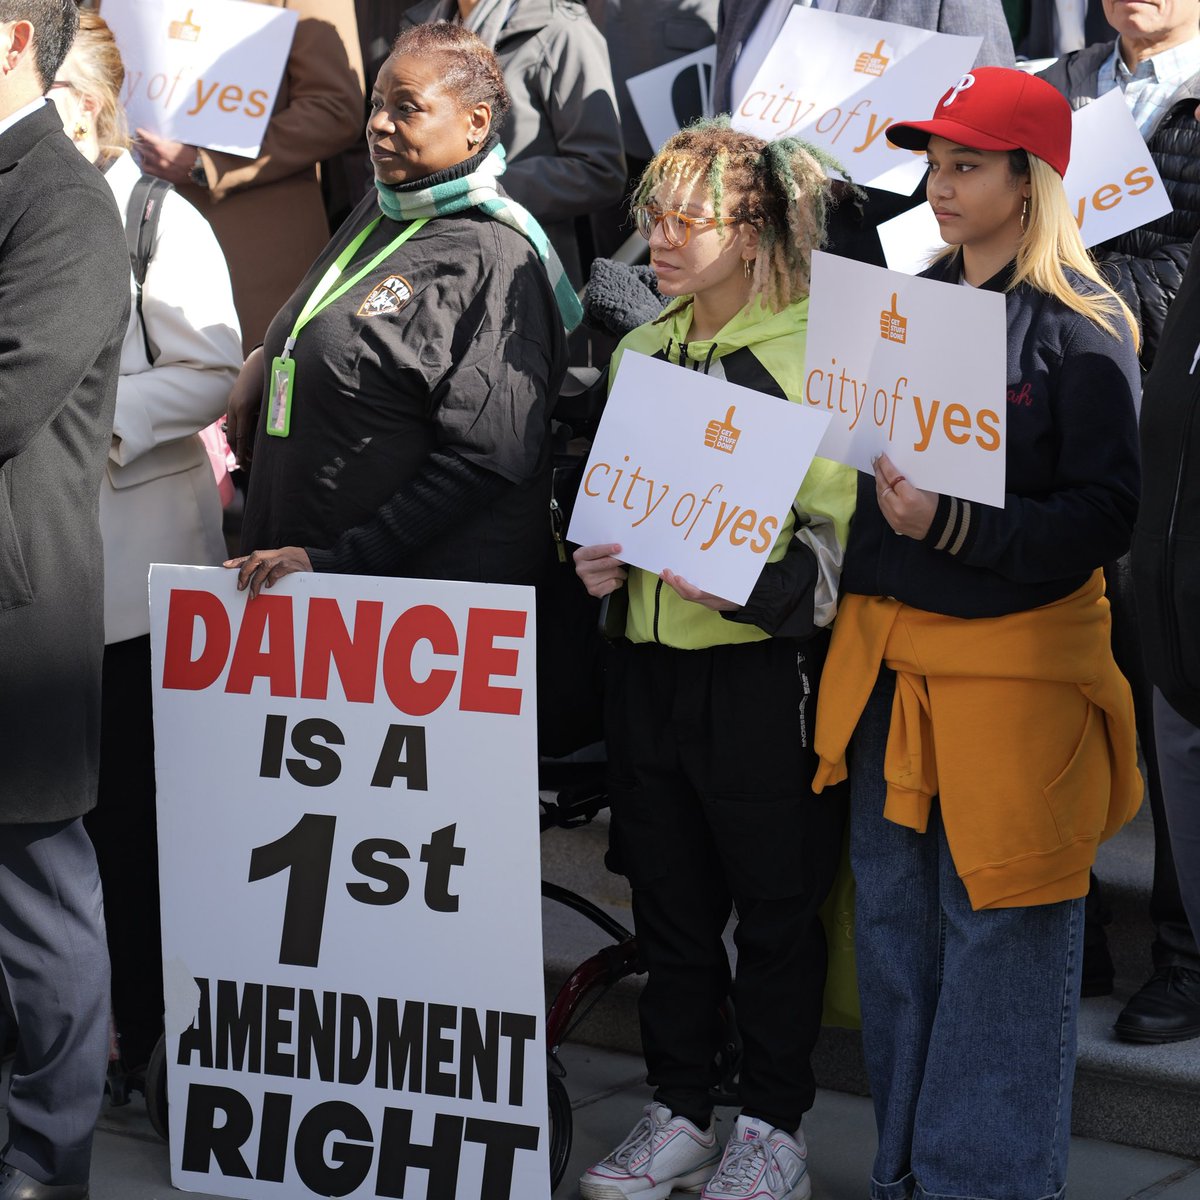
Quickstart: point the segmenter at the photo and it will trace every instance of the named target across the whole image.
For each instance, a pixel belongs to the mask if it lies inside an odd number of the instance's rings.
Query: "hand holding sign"
[[[672,588],[683,600],[700,605],[715,612],[728,612],[735,611],[741,606],[733,602],[698,588],[682,576],[664,568],[659,577]]]
[[[882,514],[895,533],[921,540],[928,534],[937,510],[939,499],[938,494],[917,488],[896,468],[887,455],[883,454],[874,461],[877,500]]]
[[[629,574],[624,564],[616,557],[621,551],[620,544],[599,544],[578,547],[573,554],[576,573],[590,595],[597,598],[602,598],[624,586]]]

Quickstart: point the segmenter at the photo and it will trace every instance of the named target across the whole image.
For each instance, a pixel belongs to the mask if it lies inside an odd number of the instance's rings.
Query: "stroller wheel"
[[[156,1133],[165,1141],[169,1139],[167,1080],[167,1057],[165,1035],[161,1035],[158,1040],[151,1054],[146,1070],[145,1095],[148,1117]]]
[[[549,1133],[548,1144],[551,1190],[556,1189],[566,1170],[571,1149],[573,1130],[573,1117],[570,1101],[564,1084],[555,1074],[547,1074],[548,1096],[548,1125]]]

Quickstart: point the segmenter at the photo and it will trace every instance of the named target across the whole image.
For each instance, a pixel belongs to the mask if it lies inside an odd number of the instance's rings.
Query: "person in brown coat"
[[[257,159],[252,160],[160,138],[151,130],[138,128],[135,149],[144,171],[168,180],[209,220],[228,261],[246,351],[262,343],[267,326],[330,238],[315,164],[362,139],[363,75],[353,0],[251,0],[297,11],[299,19],[280,91]]]

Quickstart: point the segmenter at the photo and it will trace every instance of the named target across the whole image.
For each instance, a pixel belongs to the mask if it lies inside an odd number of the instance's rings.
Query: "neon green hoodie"
[[[760,390],[782,392],[792,403],[802,403],[808,304],[807,297],[774,314],[759,301],[735,315],[711,340],[686,342],[693,315],[689,296],[670,306],[657,321],[640,326],[622,338],[610,365],[610,387],[624,350],[630,349]],[[813,600],[815,625],[826,626],[833,620],[842,558],[855,503],[857,471],[822,458],[815,458],[764,567],[764,577],[788,552],[794,539],[806,545],[818,560],[818,577]],[[672,588],[647,571],[630,566],[627,586],[629,606],[624,633],[633,642],[655,641],[685,650],[766,639],[772,633],[745,618],[758,612],[753,593],[740,619],[729,619],[701,605],[683,600]]]

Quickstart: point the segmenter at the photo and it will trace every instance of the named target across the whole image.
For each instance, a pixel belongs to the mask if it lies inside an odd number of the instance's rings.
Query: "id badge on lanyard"
[[[285,437],[290,435],[291,410],[295,371],[295,359],[279,356],[272,359],[269,385],[267,431],[270,436]]]
[[[304,305],[284,346],[282,354],[272,359],[268,381],[266,434],[276,437],[288,437],[290,433],[295,383],[296,363],[291,354],[301,331],[310,320],[343,295],[426,223],[427,217],[413,221],[394,239],[349,279],[335,287],[343,271],[382,218],[377,218],[358,235],[328,269]]]

